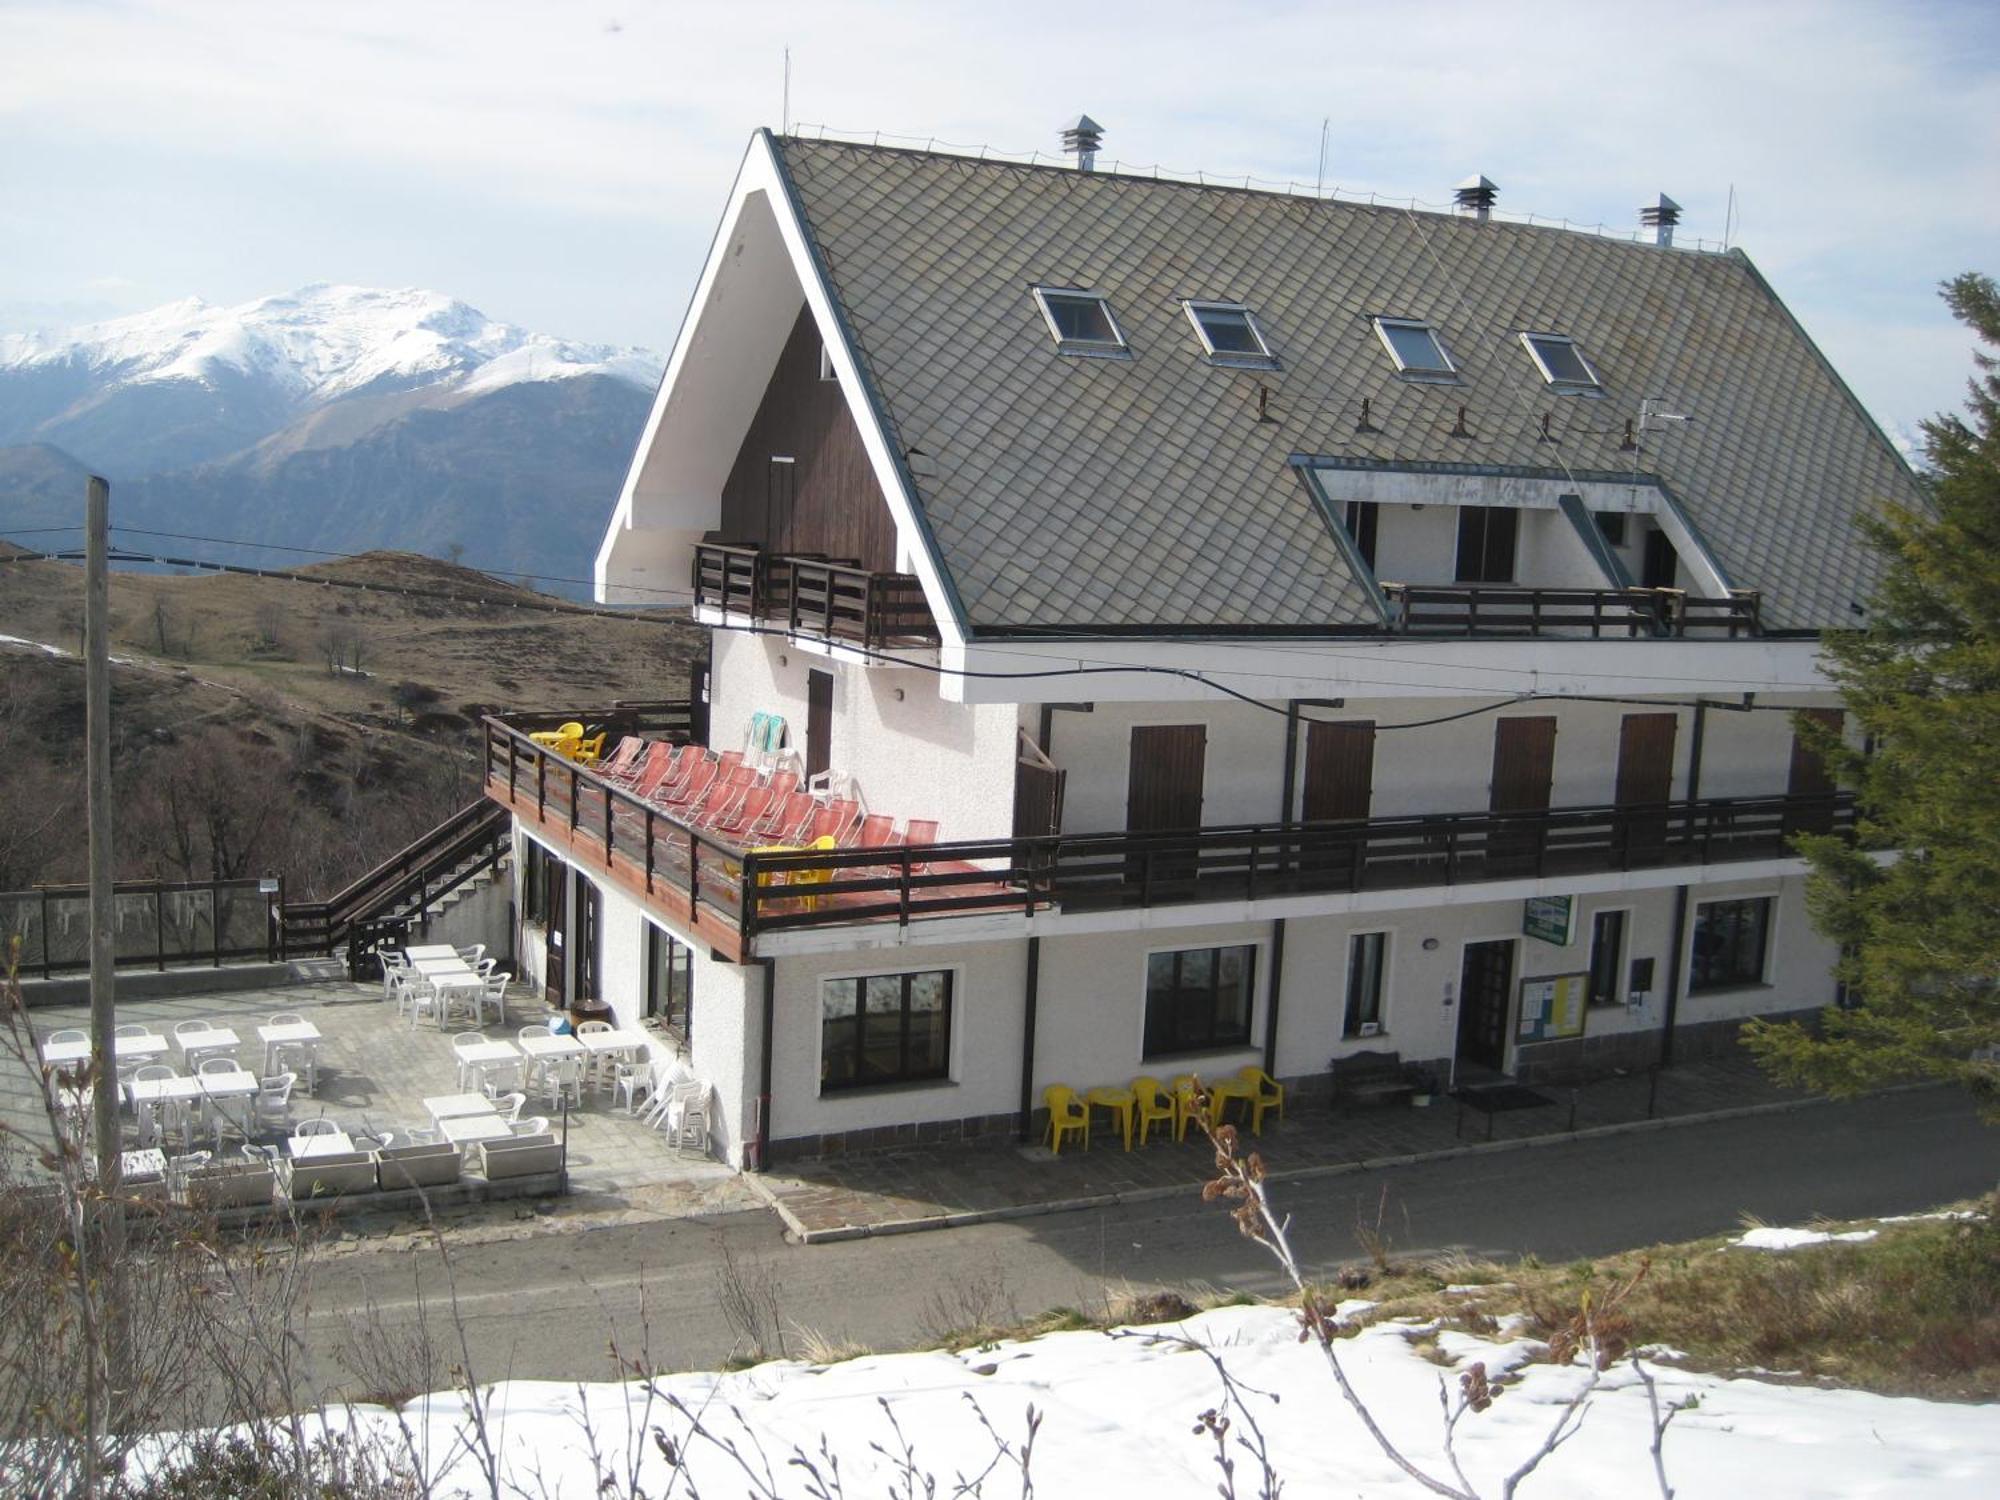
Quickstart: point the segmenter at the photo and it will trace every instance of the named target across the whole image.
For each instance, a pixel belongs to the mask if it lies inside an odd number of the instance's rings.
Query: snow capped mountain
[[[322,283],[226,308],[191,297],[136,315],[59,332],[0,336],[0,372],[32,373],[62,367],[90,372],[97,396],[114,386],[183,380],[213,389],[242,378],[273,388],[301,406],[324,403],[355,392],[439,384],[489,391],[514,382],[601,374],[642,386],[656,384],[663,362],[649,351],[564,341],[493,320],[461,301],[420,289],[385,290]]]

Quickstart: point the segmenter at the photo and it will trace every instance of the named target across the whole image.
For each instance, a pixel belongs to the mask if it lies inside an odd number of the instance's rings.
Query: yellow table
[[[1235,1075],[1231,1075],[1206,1084],[1211,1098],[1211,1123],[1220,1124],[1224,1121],[1227,1105],[1232,1100],[1242,1100],[1246,1106],[1246,1117],[1255,1113],[1247,1107],[1254,1103],[1258,1090],[1256,1083]]]
[[[1134,1093],[1128,1088],[1101,1086],[1089,1089],[1085,1095],[1087,1106],[1108,1109],[1118,1117],[1125,1151],[1131,1151],[1134,1112],[1136,1101]]]
[[[758,884],[796,886],[826,883],[833,877],[830,867],[819,866],[759,873]],[[746,850],[748,854],[771,853],[793,853],[813,851],[828,851],[837,847],[837,840],[832,835],[823,835],[804,846],[759,846]],[[819,897],[808,894],[800,896],[801,908],[808,911],[817,909]]]

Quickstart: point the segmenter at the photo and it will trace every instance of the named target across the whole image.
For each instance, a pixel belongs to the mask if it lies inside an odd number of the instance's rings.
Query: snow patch
[[[1771,1251],[1783,1251],[1814,1245],[1836,1242],[1867,1242],[1876,1238],[1879,1230],[1867,1229],[1839,1233],[1795,1228],[1760,1227],[1749,1231],[1732,1243],[1742,1248]]]

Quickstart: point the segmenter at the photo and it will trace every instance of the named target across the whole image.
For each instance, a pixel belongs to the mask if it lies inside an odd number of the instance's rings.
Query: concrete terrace
[[[323,1033],[316,1094],[293,1093],[294,1121],[325,1115],[349,1131],[395,1132],[430,1123],[421,1101],[426,1097],[458,1092],[451,1034],[426,1025],[412,1030],[382,998],[381,986],[332,979],[237,991],[118,1001],[120,1023],[144,1023],[168,1035],[176,1022],[204,1017],[235,1029],[242,1043],[237,1054],[244,1067],[260,1071],[263,1059],[255,1028],[276,1012],[298,1012]],[[583,1107],[567,1117],[571,1192],[610,1206],[652,1196],[648,1190],[732,1179],[732,1170],[718,1162],[676,1152],[663,1136],[622,1111],[611,1096],[586,1091]],[[19,1059],[0,1054],[0,1120],[31,1141],[46,1137],[35,1077]],[[57,1028],[88,1028],[88,1005],[34,1005],[28,1014],[38,1044]],[[485,1026],[487,1037],[513,1039],[518,1027],[541,1020],[547,1013],[538,997],[508,994],[508,1024]],[[532,1095],[521,1114],[551,1116],[551,1131],[562,1133],[562,1115]]]

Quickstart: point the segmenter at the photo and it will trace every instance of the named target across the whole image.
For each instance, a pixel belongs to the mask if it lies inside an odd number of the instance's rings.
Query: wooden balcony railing
[[[804,555],[767,553],[748,547],[703,542],[695,547],[694,586],[696,604],[781,624],[792,631],[859,643],[870,648],[937,645],[938,631],[919,582],[913,575],[875,572],[844,562]]]
[[[1758,594],[1741,590],[1723,598],[1700,598],[1675,589],[1606,589],[1550,588],[1479,584],[1425,585],[1383,583],[1382,591],[1397,611],[1392,628],[1402,634],[1519,637],[1566,636],[1656,638],[1723,635],[1730,639],[1762,635]]]
[[[1005,910],[1095,910],[1534,879],[1789,857],[1791,838],[1802,832],[1852,832],[1853,794],[1719,798],[1631,807],[1590,807],[1521,814],[1470,813],[1384,818],[1338,823],[1248,825],[1153,833],[1116,832],[946,843],[919,847],[750,853],[701,832],[533,741],[506,721],[486,720],[487,792],[557,842],[733,957],[748,956],[761,932]]]

